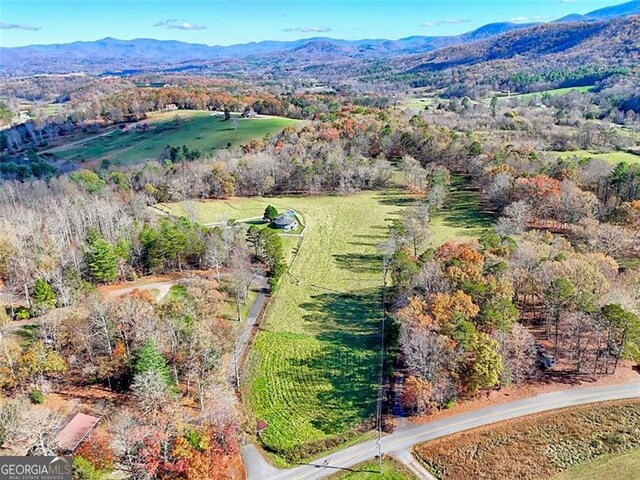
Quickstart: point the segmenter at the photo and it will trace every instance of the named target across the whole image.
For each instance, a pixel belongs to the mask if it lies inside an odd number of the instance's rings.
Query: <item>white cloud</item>
[[[454,25],[468,23],[472,21],[470,19],[450,18],[451,19],[446,19],[435,21],[425,22],[418,25],[426,28],[431,28],[443,25]]]
[[[508,20],[509,22],[514,23],[526,23],[545,22],[553,19],[553,16],[517,16]]]
[[[559,0],[559,3],[565,4],[576,3],[577,0]]]
[[[195,30],[203,30],[207,28],[207,26],[200,24],[192,23],[187,21],[176,19],[167,19],[159,22],[154,25],[156,27],[162,27],[168,29],[175,29],[188,31]]]
[[[305,27],[287,28],[283,29],[284,32],[308,32],[321,33],[330,32],[332,28],[321,26],[313,26],[309,27]]]
[[[2,22],[0,22],[0,29],[9,30],[14,30],[16,29],[28,31],[37,31],[41,29],[41,27],[37,27],[31,26],[28,24],[13,24]]]

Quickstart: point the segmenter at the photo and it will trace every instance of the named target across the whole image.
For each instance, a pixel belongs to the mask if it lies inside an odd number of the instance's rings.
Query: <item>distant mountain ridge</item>
[[[640,14],[640,0],[634,0],[623,4],[606,7],[593,11],[583,15],[577,14],[570,14],[555,21],[557,22],[593,21],[606,20],[621,17]]]
[[[537,25],[520,32],[509,32],[470,44],[440,49],[435,51],[402,58],[402,66],[410,72],[435,72],[455,67],[468,67],[480,64],[486,71],[499,64],[505,68],[505,62],[515,60],[521,69],[526,66],[534,67],[545,61],[549,67],[564,68],[571,66],[591,64],[614,66],[630,66],[637,65],[640,55],[640,16],[632,16],[591,22],[568,22]]]
[[[3,66],[3,75],[25,75],[37,73],[64,73],[78,71],[95,73],[136,70],[153,70],[191,68],[190,64],[203,64],[207,62],[236,61],[242,62],[256,58],[274,59],[280,57],[292,60],[320,58],[328,60],[343,59],[381,59],[426,53],[481,41],[501,35],[537,26],[539,23],[523,23],[500,22],[488,24],[470,32],[453,36],[412,36],[396,40],[378,39],[346,40],[318,37],[287,41],[266,41],[226,46],[213,46],[170,40],[141,39],[121,40],[110,37],[95,41],[79,41],[66,44],[38,45],[0,49],[0,62]],[[604,8],[582,15],[570,15],[551,23],[596,22],[640,13],[640,0],[636,0],[620,5]]]

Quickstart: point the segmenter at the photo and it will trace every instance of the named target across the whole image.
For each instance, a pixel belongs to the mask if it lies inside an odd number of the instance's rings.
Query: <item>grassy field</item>
[[[590,91],[594,86],[581,86],[579,87],[570,87],[545,90],[538,92],[521,94],[511,95],[511,97],[501,97],[501,99],[512,98],[525,99],[529,99],[533,97],[540,97],[546,94],[552,96],[563,95],[573,91],[581,93],[585,93]]]
[[[494,220],[493,215],[482,208],[477,194],[470,185],[467,177],[453,175],[451,183],[451,191],[443,211],[431,220],[431,246],[437,246],[450,239],[468,240],[479,236],[483,230],[491,227]]]
[[[379,464],[375,460],[351,467],[350,471],[337,473],[328,477],[329,480],[415,480],[416,478],[408,469],[398,462],[390,458],[383,458],[382,469],[382,474],[379,473]]]
[[[233,146],[244,145],[252,140],[276,133],[297,121],[289,119],[274,117],[237,120],[237,129],[234,129],[232,123],[223,121],[220,117],[211,116],[211,112],[182,110],[178,111],[152,114],[146,122],[151,126],[146,132],[133,128],[127,133],[115,131],[107,135],[96,137],[82,144],[68,147],[62,146],[51,151],[60,158],[82,162],[108,159],[114,164],[122,165],[158,159],[167,145],[178,146],[187,145],[205,152],[227,147],[229,143]],[[176,117],[181,118],[176,123]]]
[[[400,193],[367,192],[348,197],[334,196],[236,199],[201,203],[197,211],[198,217],[205,222],[217,221],[226,216],[249,218],[261,214],[269,202],[281,211],[293,208],[298,212],[307,228],[303,239],[287,236],[291,264],[293,250],[299,249],[289,274],[284,276],[269,309],[267,327],[256,337],[252,360],[254,374],[249,380],[247,400],[256,417],[267,421],[269,426],[262,436],[266,446],[286,457],[304,444],[333,437],[361,424],[374,411],[377,387],[381,266],[375,246],[385,238],[388,225],[400,212],[407,199]]]
[[[563,479],[602,478],[621,478],[609,473],[605,465],[597,463],[592,466],[602,465],[603,476],[583,477],[580,472],[586,471],[590,462],[606,458],[605,455],[619,454],[640,447],[640,400],[635,399],[596,405],[589,405],[541,414],[443,438],[416,447],[415,452],[441,480],[473,480],[483,478],[546,480],[562,472],[567,472]],[[637,456],[622,460],[617,468],[637,468],[640,460]],[[612,465],[617,462],[612,458]]]
[[[595,461],[584,464],[573,468],[555,477],[554,480],[600,480],[604,479],[627,480],[637,480],[640,476],[640,449],[635,449],[625,453],[616,455],[607,455]]]
[[[617,164],[621,162],[625,162],[629,164],[640,164],[640,155],[634,155],[634,154],[622,151],[614,151],[603,153],[593,152],[585,150],[574,150],[576,151],[560,152],[548,152],[550,153],[557,154],[559,158],[573,157],[571,156],[586,157],[604,160],[613,164]]]
[[[431,107],[433,105],[434,99],[433,97],[421,97],[419,98],[413,98],[409,99],[401,104],[399,108],[409,108],[415,110],[424,110],[427,106]]]
[[[284,237],[291,272],[284,276],[267,313],[267,326],[257,336],[249,363],[251,372],[245,397],[256,418],[267,420],[268,428],[262,435],[264,446],[280,455],[279,460],[294,461],[296,455],[318,451],[317,442],[326,448],[353,435],[346,434],[374,413],[377,390],[381,271],[381,262],[376,245],[385,239],[389,225],[413,199],[397,191],[359,193],[350,197],[334,196],[258,198],[235,198],[224,201],[210,201],[189,205],[203,223],[223,221],[228,218],[243,219],[259,216],[270,203],[281,211],[295,208],[306,228],[303,238]],[[448,239],[474,237],[491,224],[491,215],[481,212],[475,194],[465,186],[463,177],[455,177],[453,191],[445,211],[433,221],[432,245],[437,245]],[[184,204],[164,204],[157,207],[171,214],[180,215],[184,210]]]

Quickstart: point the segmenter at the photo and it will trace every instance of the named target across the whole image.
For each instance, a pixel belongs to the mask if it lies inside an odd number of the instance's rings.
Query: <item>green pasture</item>
[[[467,177],[453,175],[451,183],[451,190],[443,211],[432,218],[430,231],[431,237],[431,246],[437,246],[448,240],[454,239],[467,240],[478,238],[485,229],[492,227],[494,220],[493,215],[482,207],[477,193],[471,186]]]
[[[606,161],[613,164],[617,164],[621,162],[625,162],[629,164],[636,164],[640,165],[640,155],[637,155],[623,151],[599,152],[584,150],[573,150],[575,151],[555,152],[548,152],[556,155],[560,158],[566,158],[575,156],[589,158],[605,160]]]
[[[81,162],[87,162],[99,160],[109,160],[114,164],[123,165],[159,159],[166,145],[177,146],[187,145],[191,148],[196,148],[206,153],[218,149],[227,148],[228,144],[239,146],[278,132],[297,121],[290,119],[275,117],[245,119],[237,118],[237,129],[231,121],[224,121],[220,116],[213,116],[210,112],[182,110],[151,115],[147,121],[139,123],[146,123],[150,126],[146,132],[131,126],[128,132],[114,131],[108,135],[96,136],[81,144],[59,147],[51,151],[59,158]]]
[[[256,419],[267,420],[268,428],[261,435],[265,448],[275,453],[277,461],[293,461],[293,454],[316,442],[345,441],[353,436],[352,430],[374,414],[377,395],[379,330],[382,267],[377,245],[386,239],[389,226],[415,198],[395,190],[359,193],[352,196],[329,196],[242,198],[192,203],[188,207],[202,223],[219,222],[229,218],[248,219],[260,216],[269,203],[281,211],[295,209],[306,228],[302,237],[283,237],[290,271],[284,275],[268,309],[266,326],[258,333],[248,365],[245,399]],[[475,193],[466,185],[464,177],[454,177],[452,194],[443,213],[432,221],[432,246],[453,238],[469,239],[477,236],[492,223],[490,215],[482,212]],[[185,204],[164,204],[157,207],[173,215],[179,215],[185,211]]]

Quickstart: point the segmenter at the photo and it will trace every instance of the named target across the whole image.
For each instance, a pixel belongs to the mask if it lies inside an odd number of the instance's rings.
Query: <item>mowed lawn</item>
[[[204,152],[210,152],[216,149],[227,148],[228,144],[235,146],[243,145],[255,139],[274,134],[295,123],[296,120],[278,117],[270,117],[246,119],[237,118],[237,128],[229,121],[225,121],[220,117],[211,115],[211,112],[181,110],[177,111],[151,114],[149,119],[145,121],[150,127],[147,131],[142,131],[134,127],[128,132],[115,131],[107,135],[95,137],[85,143],[67,148],[63,146],[51,151],[59,158],[83,162],[98,160],[109,160],[114,164],[123,165],[152,160],[158,160],[167,145],[176,146],[187,145],[191,148],[196,148]]]

